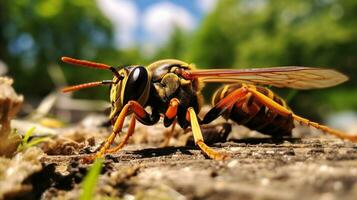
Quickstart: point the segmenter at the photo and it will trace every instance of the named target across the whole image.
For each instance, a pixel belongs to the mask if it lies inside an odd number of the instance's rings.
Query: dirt
[[[216,144],[212,147],[230,154],[231,159],[224,161],[216,161],[208,159],[195,147],[168,147],[162,148],[145,145],[129,145],[119,153],[106,156],[106,161],[97,185],[96,197],[110,196],[128,199],[136,198],[141,199],[287,199],[353,199],[357,192],[357,145],[332,138],[279,139],[261,138],[251,138]],[[78,159],[84,155],[56,155],[54,156],[44,156],[41,160],[44,170],[36,175],[29,178],[35,186],[35,198],[51,199],[55,197],[62,199],[77,199],[80,192],[79,184],[85,175],[89,165],[80,164]],[[39,177],[47,179],[45,184],[37,179]]]
[[[106,156],[102,171],[99,177],[94,198],[99,199],[107,198],[116,199],[273,199],[352,199],[357,195],[357,145],[352,143],[324,135],[311,137],[283,139],[274,139],[248,132],[254,137],[242,139],[235,137],[236,131],[246,129],[233,126],[232,131],[229,136],[225,132],[231,129],[230,125],[221,124],[214,127],[206,127],[204,133],[214,134],[219,132],[221,137],[211,140],[215,143],[210,145],[215,149],[229,154],[230,159],[223,161],[216,161],[208,159],[194,145],[179,146],[159,147],[163,136],[156,135],[156,140],[147,138],[153,137],[154,132],[147,128],[148,135],[142,136],[142,127],[138,127],[136,137],[120,152]],[[66,136],[68,141],[63,142],[65,137],[60,137],[54,141],[62,141],[63,146],[56,144],[57,151],[52,151],[52,155],[45,154],[39,158],[42,169],[31,174],[23,181],[23,185],[31,186],[24,191],[3,196],[7,199],[78,199],[81,191],[81,182],[86,174],[90,165],[81,163],[81,158],[98,148],[105,135],[98,139],[91,134],[86,138],[78,137],[78,130]],[[180,142],[180,136],[185,135],[182,130],[169,144],[173,145]],[[217,143],[222,138],[230,141]],[[46,152],[46,144],[42,144],[42,149]],[[156,129],[164,133],[165,129]],[[187,131],[185,138],[189,138]],[[77,142],[74,138],[80,138]]]

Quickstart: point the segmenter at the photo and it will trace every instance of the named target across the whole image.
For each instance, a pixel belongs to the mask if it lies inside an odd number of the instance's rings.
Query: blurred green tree
[[[235,7],[238,3],[234,0],[227,0],[225,1],[219,1],[219,2],[215,10],[206,17],[195,34],[195,36],[191,42],[191,44],[188,49],[187,54],[188,59],[196,64],[201,67],[208,67],[213,66],[217,67],[222,66],[233,66],[235,58],[235,47],[237,43],[237,37],[235,34],[237,33],[236,20],[236,10],[231,8],[231,6]]]
[[[27,97],[36,96],[43,96],[55,88],[48,74],[47,69],[50,65],[59,64],[61,56],[66,55],[73,57],[89,59],[106,62],[113,59],[118,56],[114,46],[112,30],[110,22],[104,17],[98,9],[94,0],[20,0],[16,1],[6,0],[0,1],[0,22],[1,26],[0,35],[0,59],[7,63],[10,69],[10,75],[16,77],[15,86],[19,92],[24,93]],[[69,67],[62,67],[71,83],[77,83],[90,80],[89,76],[96,80],[100,79],[104,72],[93,73],[93,70],[81,70]],[[94,92],[89,95],[95,95]]]
[[[357,2],[353,0],[318,0],[314,1],[300,0],[221,0],[213,11],[204,18],[197,31],[193,32],[193,37],[177,28],[173,32],[168,42],[164,44],[152,56],[144,55],[138,46],[123,50],[117,50],[114,45],[113,30],[109,21],[100,13],[94,0],[19,0],[15,1],[1,0],[0,5],[0,59],[7,63],[10,69],[10,75],[16,77],[15,86],[18,91],[24,93],[27,97],[34,96],[42,96],[53,90],[54,86],[47,72],[47,67],[61,63],[59,58],[64,55],[97,61],[113,65],[138,64],[146,64],[158,59],[167,58],[175,58],[193,62],[200,68],[212,67],[219,68],[234,67],[238,68],[257,67],[265,67],[285,65],[324,66],[333,67],[349,75],[352,80],[340,86],[323,90],[299,91],[298,95],[292,98],[291,107],[304,116],[324,114],[330,110],[357,109],[357,76],[355,72],[357,67],[357,59],[355,55],[357,51]],[[111,78],[108,72],[79,69],[60,64],[70,84]],[[99,98],[108,98],[107,90],[99,89],[89,92],[81,92],[82,97]],[[290,90],[279,90],[278,93],[287,96]],[[212,91],[213,86],[208,86],[208,91]]]
[[[309,1],[293,0],[289,1],[277,0],[221,0],[215,10],[206,17],[197,32],[189,49],[189,58],[201,66],[233,66],[237,68],[258,67],[266,67],[286,65],[321,66],[333,67],[349,75],[351,79],[349,82],[337,87],[323,90],[299,91],[299,95],[293,98],[291,103],[293,108],[305,116],[317,117],[318,113],[323,116],[330,110],[357,109],[357,92],[356,88],[357,74],[352,72],[357,71],[357,59],[355,55],[357,51],[357,2],[352,0],[337,1]],[[290,90],[276,90],[286,97]]]
[[[188,39],[189,39],[186,33],[178,27],[175,27],[170,36],[169,40],[159,48],[156,52],[153,59],[152,57],[151,60],[157,60],[162,59],[173,58],[182,60],[186,60],[186,56],[187,48],[189,44]]]

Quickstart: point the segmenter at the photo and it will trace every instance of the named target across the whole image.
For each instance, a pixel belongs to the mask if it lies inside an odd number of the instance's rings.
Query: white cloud
[[[114,25],[116,38],[119,47],[123,48],[131,46],[135,43],[135,30],[139,23],[139,12],[137,7],[134,1],[128,0],[97,0],[97,4],[102,11],[104,15],[106,15]]]
[[[149,37],[149,42],[161,43],[167,40],[175,27],[179,27],[184,31],[188,31],[192,30],[195,26],[194,18],[187,10],[181,7],[170,2],[161,2],[148,7],[145,11],[143,15],[143,23],[144,29],[147,33]]]
[[[219,0],[198,0],[196,1],[198,8],[200,8],[203,12],[207,13],[213,10],[215,7],[218,1]]]
[[[148,6],[144,11],[140,12],[136,4],[137,2],[129,0],[96,0],[99,7],[103,14],[111,21],[114,26],[116,39],[120,48],[126,48],[135,45],[139,40],[143,46],[150,46],[150,48],[166,41],[176,26],[184,31],[192,31],[195,27],[195,18],[184,8],[168,1],[158,3]],[[134,34],[142,28],[143,32],[140,39]]]

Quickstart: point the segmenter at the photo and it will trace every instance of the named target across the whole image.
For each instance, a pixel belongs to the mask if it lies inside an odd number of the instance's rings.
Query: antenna
[[[79,66],[83,66],[92,68],[108,70],[112,71],[116,77],[120,80],[122,80],[124,77],[118,73],[118,71],[113,67],[102,63],[98,63],[85,60],[81,60],[68,57],[62,57],[61,60],[66,63]]]

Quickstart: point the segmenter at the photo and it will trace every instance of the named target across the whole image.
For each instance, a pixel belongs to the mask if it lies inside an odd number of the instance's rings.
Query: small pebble
[[[227,165],[229,168],[233,168],[234,167],[238,164],[238,160],[234,160],[230,161]]]
[[[267,178],[263,178],[262,180],[261,178],[261,184],[265,186],[269,184],[270,182],[271,181]]]

